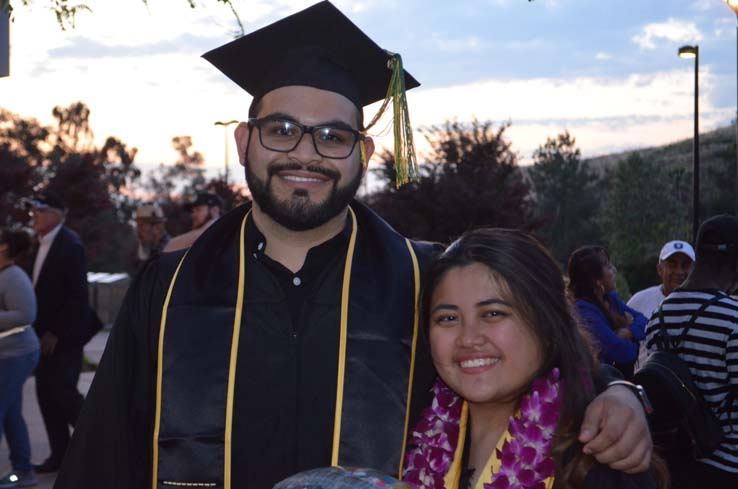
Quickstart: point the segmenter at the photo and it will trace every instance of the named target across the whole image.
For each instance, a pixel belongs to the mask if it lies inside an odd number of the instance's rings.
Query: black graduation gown
[[[247,255],[244,306],[235,383],[232,458],[232,488],[265,489],[294,472],[330,464],[335,404],[339,314],[344,257],[326,270],[316,294],[307,300],[298,334],[293,330],[284,294],[263,264]],[[56,484],[55,489],[113,488],[130,489],[151,487],[157,356],[162,308],[172,276],[183,253],[163,254],[136,277],[121,308]],[[415,310],[403,284],[412,279],[387,253],[385,240],[405,243],[387,224],[362,205],[353,202],[358,221],[356,255],[352,277],[349,313],[349,341],[339,464],[370,466],[396,474],[402,435],[397,419],[404,420],[412,320],[412,311],[401,327],[391,315],[401,309]],[[165,364],[173,366],[177,376],[195,379],[192,384],[167,383],[165,374],[162,419],[168,418],[170,436],[159,440],[159,473],[188,472],[191,481],[193,467],[223,464],[218,450],[209,450],[223,440],[212,436],[213,422],[224,408],[217,391],[210,388],[226,375],[218,358],[202,356],[202,351],[223,350],[222,339],[207,332],[220,315],[231,317],[238,274],[222,273],[237,260],[237,225],[247,210],[241,207],[226,215],[203,236],[219,236],[191,253],[202,256],[195,266],[183,268],[176,284],[197,284],[173,294],[165,338],[177,320],[190,323],[190,332],[166,346]],[[418,341],[410,426],[430,398],[427,393],[434,377],[425,343]],[[412,243],[422,270],[436,248]]]

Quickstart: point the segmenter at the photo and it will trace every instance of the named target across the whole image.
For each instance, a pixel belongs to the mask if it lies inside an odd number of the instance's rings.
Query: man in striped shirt
[[[684,459],[669,461],[674,488],[738,488],[738,377],[738,301],[728,296],[738,286],[738,218],[722,214],[705,221],[698,231],[695,264],[686,281],[662,302],[663,323],[669,336],[679,336],[692,315],[706,302],[713,301],[696,319],[676,351],[689,368],[693,379],[705,400],[721,421],[726,436],[719,447],[709,457],[691,461],[688,454],[684,453]],[[650,352],[658,348],[654,339],[663,324],[660,315],[655,313],[646,328],[646,344]]]

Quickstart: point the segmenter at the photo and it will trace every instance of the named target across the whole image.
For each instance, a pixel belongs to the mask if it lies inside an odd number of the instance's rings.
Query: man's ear
[[[368,168],[368,163],[375,150],[375,145],[373,140],[374,139],[369,136],[365,136],[364,140],[365,152],[366,156],[367,166]]]
[[[235,129],[234,134],[237,146],[237,151],[240,165],[244,166],[246,161],[246,153],[249,145],[250,131],[251,133],[249,124],[245,122],[240,122]]]

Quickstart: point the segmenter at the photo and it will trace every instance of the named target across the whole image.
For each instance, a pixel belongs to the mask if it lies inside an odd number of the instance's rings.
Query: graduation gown
[[[293,329],[285,294],[267,268],[248,252],[244,254],[243,297],[234,373],[229,376],[236,304],[238,300],[240,242],[249,243],[248,220],[242,240],[240,232],[248,207],[237,208],[212,226],[182,260],[183,252],[160,255],[136,277],[123,304],[97,372],[56,485],[56,489],[173,487],[197,484],[201,487],[266,488],[297,471],[330,465],[334,456],[341,465],[370,467],[397,475],[407,426],[413,426],[420,411],[430,401],[429,388],[434,378],[426,343],[419,339],[414,352],[416,282],[413,270],[421,272],[437,248],[403,239],[368,208],[354,201],[355,244],[349,278],[344,380],[340,384],[336,374],[339,357],[342,293],[345,283],[347,253],[332,261],[320,278],[314,293],[305,300],[298,327]],[[166,301],[166,329],[161,345],[162,310]],[[339,434],[334,442],[336,413],[340,413]],[[230,425],[226,413],[228,401],[233,404]],[[414,356],[415,370],[411,381],[410,366]]]

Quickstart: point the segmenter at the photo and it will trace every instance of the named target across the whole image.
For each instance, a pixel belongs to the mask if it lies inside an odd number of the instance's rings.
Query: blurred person
[[[401,58],[380,48],[329,2],[322,2],[205,54],[208,60],[253,95],[248,119],[235,128],[239,159],[254,200],[229,212],[210,226],[189,249],[161,255],[147,264],[129,289],[94,380],[55,489],[129,489],[171,486],[267,489],[293,472],[329,465],[368,466],[388,473],[399,474],[406,428],[428,396],[434,372],[423,349],[417,347],[416,299],[421,275],[436,247],[404,238],[367,207],[354,199],[375,147],[363,119],[363,107],[390,97],[398,113],[396,142],[408,150],[396,156],[398,175],[410,175],[412,146],[401,126],[407,123],[406,90],[419,85],[402,67]],[[649,459],[634,447],[651,443],[642,409],[631,392],[614,386],[595,400],[582,433],[589,451],[625,470],[645,470]]]
[[[137,209],[135,214],[136,228],[138,240],[138,244],[133,269],[138,270],[143,263],[161,253],[170,239],[165,227],[166,219],[163,211],[157,203],[142,203]]]
[[[0,441],[4,430],[9,450],[12,470],[0,478],[0,489],[32,486],[38,484],[31,462],[31,449],[28,430],[22,414],[22,403],[23,385],[32,372],[39,360],[39,341],[31,326],[36,317],[37,308],[35,295],[31,281],[26,273],[15,263],[31,249],[31,238],[25,231],[0,228]]]
[[[665,453],[672,475],[674,489],[738,488],[738,302],[730,296],[738,286],[738,217],[720,214],[704,221],[698,230],[695,260],[686,280],[666,297],[646,327],[646,344],[649,352],[665,348],[675,352],[687,365],[693,381],[706,403],[721,422],[725,436],[716,450],[706,458],[696,460],[690,456],[690,450],[673,450]],[[676,340],[674,344],[664,344],[663,333],[672,340]],[[686,336],[682,337],[685,326],[694,318]]]
[[[657,310],[664,298],[679,287],[686,279],[696,256],[693,247],[686,241],[675,240],[665,243],[659,254],[659,260],[656,267],[657,273],[661,280],[661,284],[650,287],[637,292],[627,302],[628,307],[636,310],[649,319],[654,311]],[[643,364],[647,356],[647,350],[645,342],[641,342],[636,366]]]
[[[423,489],[455,489],[503,487],[613,489],[666,487],[666,473],[659,459],[653,472],[631,475],[599,463],[583,450],[576,428],[584,418],[588,404],[593,400],[600,369],[588,339],[572,313],[561,271],[547,249],[530,236],[518,230],[480,229],[462,235],[432,264],[425,279],[420,304],[421,323],[439,376],[433,389],[435,396],[412,435],[403,480]],[[649,446],[641,445],[639,456],[645,457]]]
[[[589,329],[597,343],[600,361],[614,366],[620,370],[627,379],[633,378],[634,366],[638,352],[638,342],[644,338],[644,331],[647,319],[644,315],[623,303],[615,289],[615,278],[617,270],[611,261],[607,250],[601,246],[586,246],[573,251],[568,262],[569,290],[585,326]]]
[[[185,211],[190,213],[192,221],[192,230],[175,237],[165,246],[164,251],[169,252],[189,248],[202,233],[213,224],[216,220],[220,218],[223,206],[223,201],[218,195],[210,193],[200,193],[193,202],[189,203],[184,206]]]
[[[55,472],[59,469],[70,439],[70,430],[75,424],[83,402],[83,397],[76,388],[82,365],[83,342],[80,338],[90,317],[90,310],[87,285],[85,252],[79,236],[64,225],[66,209],[63,199],[51,192],[41,192],[30,200],[32,227],[36,234],[39,244],[32,261],[32,277],[37,299],[38,313],[33,327],[40,340],[41,355],[35,375],[37,397],[49,440],[50,454],[44,462],[33,467],[37,473]]]

